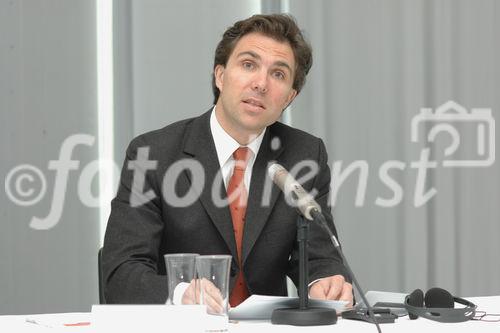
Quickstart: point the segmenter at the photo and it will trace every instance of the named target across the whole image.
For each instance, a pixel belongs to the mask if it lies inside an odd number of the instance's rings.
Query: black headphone
[[[449,323],[462,322],[470,320],[474,317],[477,306],[471,302],[462,298],[453,296],[447,291],[441,288],[431,288],[424,294],[421,289],[417,289],[405,297],[404,304],[396,303],[389,303],[383,302],[375,304],[375,306],[388,307],[405,308],[408,312],[409,318],[413,320],[418,318],[419,316],[427,319],[445,323]],[[454,308],[455,302],[464,305],[464,308]]]

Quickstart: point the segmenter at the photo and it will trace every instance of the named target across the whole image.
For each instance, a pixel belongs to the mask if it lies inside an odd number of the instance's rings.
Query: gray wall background
[[[422,107],[436,108],[448,100],[454,100],[467,108],[488,106],[497,120],[500,115],[500,65],[496,60],[500,58],[500,5],[495,0],[423,1],[298,1],[194,1],[124,0],[114,2],[115,107],[115,161],[121,165],[127,144],[133,136],[184,118],[199,115],[211,106],[212,98],[210,83],[214,48],[224,30],[235,21],[261,11],[266,13],[289,10],[297,19],[313,46],[315,63],[304,88],[285,118],[295,126],[322,137],[328,146],[331,164],[342,161],[342,170],[355,161],[366,161],[369,167],[367,192],[362,207],[355,206],[357,171],[340,186],[334,214],[346,254],[365,290],[409,291],[438,285],[463,296],[500,294],[500,242],[500,213],[497,202],[500,195],[500,175],[498,163],[486,168],[437,168],[429,172],[427,188],[436,187],[437,195],[421,208],[413,205],[416,173],[409,163],[418,159],[423,144],[410,143],[410,122]],[[97,137],[97,116],[95,3],[91,1],[0,1],[0,145],[3,157],[0,166],[2,179],[18,164],[29,163],[43,170],[47,180],[47,195],[35,206],[19,207],[0,190],[1,229],[0,239],[0,314],[79,311],[89,311],[92,304],[97,302],[97,250],[99,246],[99,210],[82,205],[77,194],[77,182],[83,166],[98,157],[97,140],[92,147],[80,146],[73,151],[73,159],[80,160],[80,170],[70,172],[62,218],[54,228],[43,232],[29,228],[31,216],[45,217],[50,210],[55,172],[47,169],[48,161],[57,159],[61,143],[71,134],[86,133]],[[395,207],[383,208],[374,204],[377,197],[390,198],[393,194],[379,178],[379,168],[387,159],[405,162],[405,170],[393,170],[389,173],[403,188],[403,201]],[[445,139],[431,147],[437,159],[447,143]],[[474,148],[474,142],[463,141],[463,157]]]
[[[0,193],[0,314],[11,314],[90,310],[90,305],[97,300],[96,251],[99,246],[99,212],[97,208],[88,208],[80,202],[77,192],[78,177],[83,166],[98,157],[97,141],[93,146],[77,146],[71,157],[80,161],[80,171],[70,171],[62,214],[59,223],[49,230],[35,230],[29,227],[32,216],[45,218],[51,209],[55,175],[55,171],[47,169],[49,161],[58,159],[61,144],[70,135],[81,133],[97,136],[96,97],[96,70],[95,7],[92,1],[2,1],[0,5],[0,134],[2,189]],[[47,182],[47,193],[40,202],[32,206],[18,206],[8,198],[4,187],[6,174],[19,164],[30,164],[42,170]],[[40,188],[40,182],[34,182],[34,188]]]

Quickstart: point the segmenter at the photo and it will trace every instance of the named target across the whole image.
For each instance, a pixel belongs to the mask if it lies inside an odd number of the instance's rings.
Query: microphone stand
[[[300,211],[297,223],[297,240],[299,243],[299,291],[300,303],[299,308],[285,309],[277,309],[273,311],[271,322],[274,324],[285,324],[302,326],[315,325],[326,325],[336,323],[337,319],[336,311],[331,309],[317,308],[308,308],[308,257],[307,253],[308,239],[308,223],[305,222],[303,216],[305,216],[316,222],[319,222],[326,230],[333,245],[339,254],[345,267],[367,308],[368,314],[371,320],[376,326],[378,332],[381,333],[379,323],[376,319],[372,308],[368,302],[343,253],[336,237],[329,228],[328,224],[319,207],[312,197],[308,197],[308,195],[299,183],[296,182],[281,165],[274,163],[268,167],[269,176],[284,193],[286,197],[291,198],[294,202],[298,203],[299,199],[307,201],[295,207]]]
[[[272,324],[277,324],[301,326],[332,325],[337,322],[336,309],[313,307],[308,307],[308,254],[309,222],[305,221],[303,217],[299,213],[297,221],[297,239],[299,246],[299,308],[285,308],[275,309],[272,314],[271,321]]]

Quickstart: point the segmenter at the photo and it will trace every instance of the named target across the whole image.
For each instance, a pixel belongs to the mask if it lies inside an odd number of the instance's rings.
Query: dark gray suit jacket
[[[209,123],[211,110],[199,117],[181,121],[135,138],[128,147],[117,196],[111,203],[112,207],[106,232],[102,259],[106,302],[111,303],[165,303],[167,296],[167,281],[163,254],[189,252],[203,254],[229,254],[233,256],[230,283],[231,290],[240,268],[236,260],[237,254],[229,207],[217,208],[212,199],[212,184],[220,169]],[[275,160],[289,170],[301,160],[315,160],[320,168],[319,175],[304,184],[305,190],[317,189],[319,193],[316,197],[332,229],[336,233],[330,211],[327,205],[330,183],[330,170],[327,164],[327,155],[323,141],[304,132],[277,122],[267,129],[253,168],[249,194],[242,249],[243,271],[251,294],[276,295],[286,295],[285,275],[289,276],[298,285],[298,248],[296,244],[296,210],[288,205],[278,187],[271,182],[267,174],[268,163]],[[309,275],[310,280],[341,273],[349,280],[345,268],[320,225],[310,224]],[[200,162],[205,170],[205,186],[201,188],[193,183],[192,174],[187,171],[181,172],[177,178],[165,180],[166,186],[174,187],[179,197],[185,195],[192,186],[201,196],[188,207],[175,207],[162,198],[162,184],[164,176],[171,164],[183,159],[193,159]],[[149,160],[157,161],[157,170],[147,171],[143,191],[155,195],[154,199],[138,207],[131,207],[130,200],[133,183],[133,171],[128,169],[129,161],[136,160],[138,147],[149,147]],[[262,207],[263,192],[271,190],[270,205]],[[224,186],[220,183],[219,192],[223,198],[227,195]]]

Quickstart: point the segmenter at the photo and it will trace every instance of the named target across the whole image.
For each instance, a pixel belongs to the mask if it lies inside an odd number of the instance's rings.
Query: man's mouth
[[[257,107],[261,107],[259,108],[265,109],[264,104],[258,100],[256,99],[251,98],[243,100],[244,103]]]

